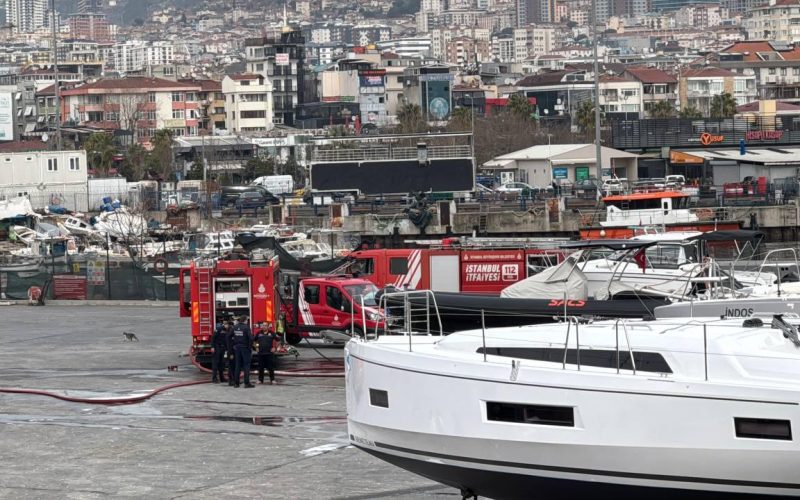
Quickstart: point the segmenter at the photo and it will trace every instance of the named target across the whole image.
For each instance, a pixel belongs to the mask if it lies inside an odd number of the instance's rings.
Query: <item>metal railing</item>
[[[359,148],[319,149],[314,151],[313,162],[365,161],[400,160],[417,159],[418,151],[416,147],[399,147],[377,146],[379,147]],[[451,145],[447,146],[427,146],[427,159],[453,158],[468,158],[472,156],[472,151],[470,145]]]
[[[795,268],[800,276],[800,263],[798,263],[798,258],[797,253],[794,248],[782,248],[772,250],[767,253],[759,268],[759,270],[755,280],[756,284],[758,283],[768,259],[774,254],[785,253],[790,253],[793,258]],[[779,269],[776,274],[777,278],[777,294],[779,298],[781,295],[781,273]]]
[[[379,300],[377,309],[382,311],[382,317],[374,323],[373,332],[371,336],[367,327],[367,314],[363,296],[359,298],[361,309],[361,322],[363,326],[363,341],[376,340],[380,337],[382,331],[386,334],[400,334],[407,335],[409,339],[409,351],[412,352],[412,335],[417,334],[431,335],[435,334],[439,336],[444,335],[443,325],[434,293],[430,290],[407,290],[409,291],[388,292],[383,294]],[[391,314],[391,309],[398,307],[401,301],[403,312],[401,329],[395,328],[394,318]],[[351,301],[351,336],[356,337],[355,324],[355,311]],[[423,312],[423,319],[415,319],[415,315]],[[435,324],[431,317],[435,315]]]

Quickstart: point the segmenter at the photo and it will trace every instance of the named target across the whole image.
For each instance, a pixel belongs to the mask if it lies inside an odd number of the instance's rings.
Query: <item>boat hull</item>
[[[541,476],[534,473],[516,472],[512,470],[493,470],[474,461],[470,466],[445,463],[439,458],[425,454],[397,453],[356,445],[356,447],[391,464],[437,482],[459,489],[467,489],[475,494],[498,500],[527,500],[534,498],[569,500],[585,500],[589,498],[610,498],[626,500],[729,500],[764,498],[762,494],[744,494],[727,492],[692,490],[664,487],[652,487],[602,482],[591,476],[577,479],[571,479]]]
[[[799,498],[800,484],[796,476],[797,448],[795,442],[736,438],[733,431],[734,417],[746,416],[797,421],[796,391],[771,391],[762,387],[736,388],[734,393],[711,384],[676,383],[665,377],[560,368],[560,364],[540,367],[531,361],[477,361],[468,345],[477,334],[465,334],[456,341],[452,358],[437,356],[441,346],[436,337],[386,338],[378,342],[349,341],[345,351],[349,442],[361,449],[405,469],[472,494],[497,499],[557,498],[562,499],[611,498],[634,499]],[[574,419],[569,426],[489,418],[488,401],[571,408]],[[517,334],[511,329],[502,331],[503,339],[513,339]],[[591,344],[591,326],[580,330]],[[496,343],[487,334],[486,345]],[[372,399],[376,391],[384,397]]]
[[[760,298],[696,300],[692,302],[681,302],[657,307],[654,312],[654,316],[659,319],[664,318],[717,317],[738,318],[746,318],[754,315],[800,313],[800,298]]]
[[[442,328],[445,333],[481,328],[482,324],[486,327],[500,327],[552,322],[556,317],[571,316],[584,316],[614,318],[639,318],[652,317],[656,308],[670,303],[666,299],[647,297],[635,299],[607,300],[580,300],[548,299],[522,299],[493,296],[440,292],[433,292],[442,322]],[[427,304],[425,298],[412,298],[413,308],[417,312],[425,310]],[[393,311],[399,316],[402,311]],[[434,312],[432,304],[429,309]]]

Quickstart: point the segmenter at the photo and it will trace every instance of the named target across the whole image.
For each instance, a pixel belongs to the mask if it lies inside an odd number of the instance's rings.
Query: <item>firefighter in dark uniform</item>
[[[275,332],[271,323],[266,328],[262,328],[256,335],[255,340],[258,346],[257,352],[258,356],[258,375],[259,383],[264,384],[264,371],[267,370],[269,377],[270,384],[274,384],[275,378],[274,372],[275,370],[276,359],[274,346],[279,342],[279,338]]]
[[[251,334],[251,330],[243,317],[234,325],[232,339],[235,356],[235,360],[234,387],[239,387],[240,373],[244,371],[244,384],[245,388],[251,388],[255,386],[250,383],[250,368],[252,356],[253,339]]]
[[[234,386],[235,381],[235,356],[233,342],[233,324],[229,319],[227,328],[225,332],[226,354],[228,366],[228,382],[230,386]]]
[[[227,321],[220,322],[211,337],[212,361],[212,383],[226,382],[224,375],[225,355],[227,344],[226,334],[229,326]]]

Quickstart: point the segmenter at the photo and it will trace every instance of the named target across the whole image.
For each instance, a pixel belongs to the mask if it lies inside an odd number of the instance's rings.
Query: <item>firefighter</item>
[[[279,342],[286,342],[285,335],[285,313],[281,312],[277,321],[276,329],[275,330],[276,334],[279,338]]]
[[[264,371],[267,370],[269,376],[270,384],[273,384],[275,380],[274,372],[275,368],[275,346],[279,341],[279,337],[275,332],[272,324],[268,324],[266,328],[262,328],[257,334],[255,340],[258,346],[257,352],[258,354],[258,377],[260,385],[264,383]]]
[[[233,321],[229,320],[225,334],[226,354],[228,366],[228,383],[230,386],[234,386],[235,380],[235,356],[233,342],[233,327],[236,322],[235,318]]]
[[[250,383],[250,368],[252,356],[253,339],[251,334],[251,330],[243,316],[233,328],[232,341],[235,354],[234,387],[239,387],[240,383],[240,373],[244,370],[244,384],[245,388],[252,388],[255,386]]]
[[[226,382],[224,375],[225,355],[227,344],[227,339],[228,321],[221,321],[215,330],[211,338],[212,368],[212,383]]]

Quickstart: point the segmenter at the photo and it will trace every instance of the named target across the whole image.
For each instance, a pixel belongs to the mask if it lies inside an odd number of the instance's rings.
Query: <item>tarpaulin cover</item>
[[[544,299],[563,298],[570,300],[587,300],[588,292],[585,275],[576,266],[577,256],[573,254],[559,264],[511,285],[502,290],[501,297],[512,298]]]
[[[341,269],[350,259],[344,258],[317,260],[298,259],[285,250],[274,237],[260,237],[248,232],[237,234],[236,241],[243,247],[245,251],[249,252],[255,249],[267,249],[275,251],[279,258],[280,268],[284,270],[298,271],[303,274],[328,274]]]
[[[37,215],[33,211],[30,201],[25,197],[18,197],[8,200],[0,201],[0,220],[12,218],[16,218],[28,216],[33,216]]]

